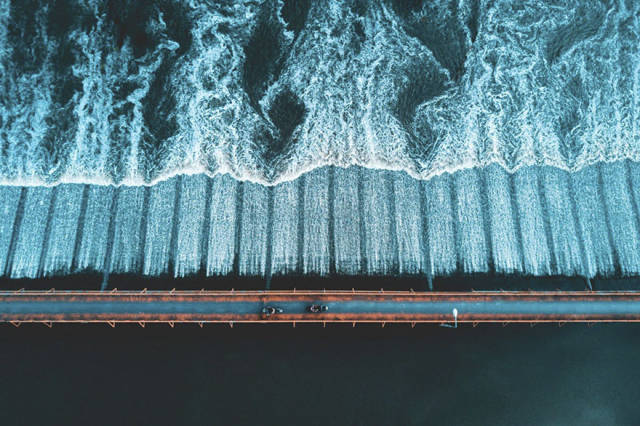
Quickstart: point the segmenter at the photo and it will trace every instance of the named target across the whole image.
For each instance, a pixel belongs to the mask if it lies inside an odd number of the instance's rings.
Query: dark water
[[[359,425],[491,424],[496,425],[628,425],[637,424],[640,375],[637,365],[639,327],[634,325],[558,326],[492,326],[466,327],[455,330],[429,326],[356,327],[261,327],[237,326],[233,330],[223,326],[148,326],[144,329],[132,326],[61,326],[23,325],[17,329],[7,325],[0,328],[0,423],[6,425],[69,424],[172,424],[234,425],[239,424],[284,425],[314,424]]]

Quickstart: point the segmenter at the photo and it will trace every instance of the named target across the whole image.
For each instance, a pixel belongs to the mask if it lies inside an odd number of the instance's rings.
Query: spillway
[[[0,187],[0,267],[4,278],[37,278],[88,272],[141,274],[145,276],[248,276],[267,277],[284,274],[329,276],[368,275],[440,277],[454,274],[493,273],[538,276],[556,275],[590,277],[630,276],[640,274],[640,235],[639,230],[640,164],[629,161],[596,164],[573,173],[546,166],[528,166],[512,174],[497,165],[442,174],[429,180],[417,180],[402,172],[366,169],[329,167],[319,168],[293,181],[271,186],[239,181],[222,174],[211,178],[204,175],[178,176],[153,186],[109,186],[62,184],[50,187]]]

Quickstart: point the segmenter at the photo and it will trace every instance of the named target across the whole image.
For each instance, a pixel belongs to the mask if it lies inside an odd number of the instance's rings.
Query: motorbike
[[[268,316],[280,313],[284,312],[283,311],[283,309],[278,307],[269,306],[265,306],[262,310],[262,313]]]
[[[325,305],[314,304],[307,307],[307,310],[312,313],[319,313],[326,312],[328,311],[328,307],[329,306]]]

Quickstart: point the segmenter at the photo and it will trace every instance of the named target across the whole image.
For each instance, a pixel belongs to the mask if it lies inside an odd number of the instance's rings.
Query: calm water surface
[[[640,329],[637,325],[555,326],[492,326],[466,327],[456,330],[430,326],[347,327],[337,326],[320,327],[236,326],[233,330],[222,326],[149,326],[144,329],[132,326],[62,326],[24,325],[18,329],[8,326],[0,326],[0,420],[3,425],[68,424],[202,424],[210,425],[245,424],[422,425],[427,424],[538,425],[542,424],[583,425],[636,424],[640,391],[640,372],[637,367]]]

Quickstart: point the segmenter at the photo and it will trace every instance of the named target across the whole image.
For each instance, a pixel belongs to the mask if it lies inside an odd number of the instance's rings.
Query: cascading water
[[[575,170],[596,162],[640,158],[638,122],[640,47],[640,3],[632,1],[483,1],[479,0],[403,1],[168,1],[141,2],[122,0],[2,0],[0,7],[0,113],[0,181],[10,185],[66,182],[143,184],[181,173],[230,173],[236,178],[268,183],[288,180],[324,164],[405,170],[415,177],[427,178],[446,171],[498,163],[512,171],[524,165],[537,164]]]
[[[342,273],[346,274],[449,273],[495,271],[589,276],[640,272],[638,205],[640,177],[640,104],[640,3],[632,0],[584,1],[499,0],[379,1],[280,0],[264,1],[0,0],[0,191],[4,197],[0,212],[0,275],[33,276],[71,270],[98,270],[183,275],[205,270],[208,274]]]

